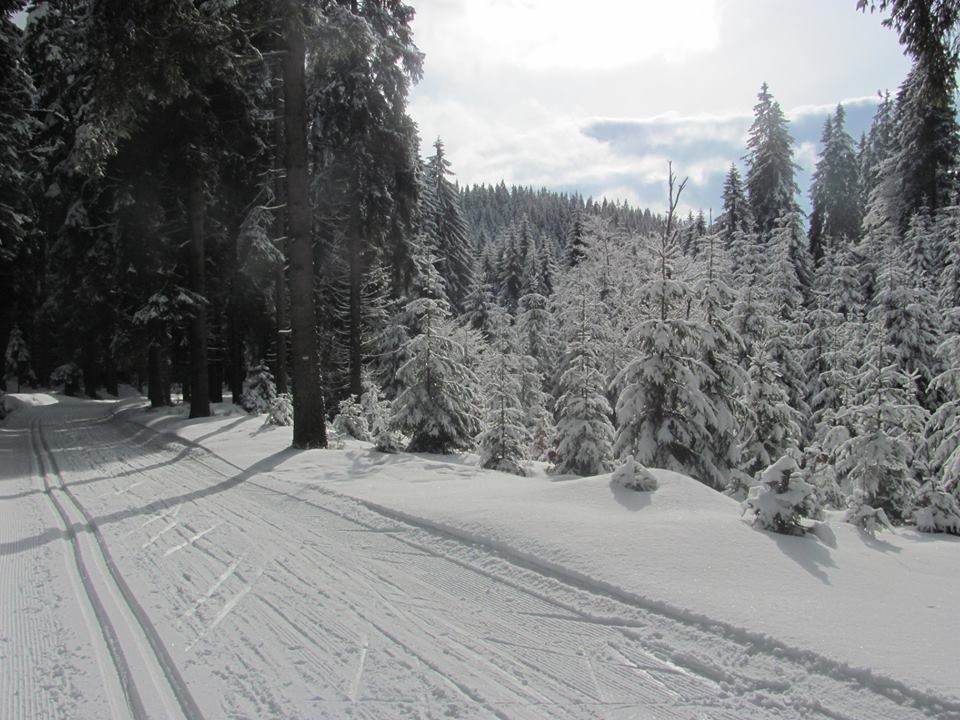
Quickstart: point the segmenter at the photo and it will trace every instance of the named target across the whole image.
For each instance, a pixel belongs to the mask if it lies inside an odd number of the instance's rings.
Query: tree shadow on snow
[[[785,535],[766,531],[761,531],[763,535],[773,540],[784,555],[792,560],[825,585],[832,585],[825,568],[837,568],[836,564],[833,560],[830,550],[817,537],[809,536],[802,537]]]
[[[652,492],[640,492],[628,489],[617,483],[611,480],[609,484],[615,500],[626,509],[630,511],[635,512],[647,507],[651,504],[652,498]]]

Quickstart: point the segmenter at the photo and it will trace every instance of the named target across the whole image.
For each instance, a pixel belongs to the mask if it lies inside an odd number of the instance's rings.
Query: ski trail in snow
[[[184,542],[178,545],[172,547],[165,551],[163,556],[168,557],[181,550],[193,544],[205,536],[217,529],[220,525],[215,525],[194,535]]]
[[[584,660],[591,679],[595,688],[598,700],[604,704],[606,701],[604,695],[597,677],[592,658],[588,653],[584,652]]]
[[[247,557],[243,555],[230,564],[214,583],[196,603],[181,616],[183,620],[191,615],[195,615],[199,610],[236,571],[240,564]]]
[[[220,610],[214,618],[197,636],[185,649],[189,652],[224,620],[251,591],[259,578],[263,575],[266,565],[273,560],[271,559],[259,570],[252,580],[248,583],[222,606]],[[209,597],[215,592],[215,588],[210,591]],[[230,574],[225,574],[224,581]]]
[[[201,720],[203,716],[151,621],[121,574],[94,519],[67,485],[54,455],[45,438],[41,421],[36,419],[33,436],[48,496],[56,507],[68,531],[88,598],[93,606],[121,681],[125,698],[135,720],[152,716]]]
[[[363,677],[369,646],[369,636],[365,632],[361,639],[359,651],[358,664],[351,683],[348,695],[353,703],[356,703],[358,699],[360,686]]]

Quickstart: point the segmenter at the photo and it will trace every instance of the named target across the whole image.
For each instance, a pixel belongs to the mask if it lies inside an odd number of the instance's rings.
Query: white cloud
[[[715,48],[719,41],[717,0],[632,0],[592,0],[589,4],[576,0],[427,0],[416,5],[419,11],[449,18],[450,23],[415,23],[418,44],[431,56],[442,62],[458,59],[485,66],[516,66],[538,71],[555,69],[604,70],[635,65],[654,58],[675,61]]]

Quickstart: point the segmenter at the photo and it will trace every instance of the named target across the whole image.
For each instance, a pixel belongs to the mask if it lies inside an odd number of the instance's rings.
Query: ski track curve
[[[57,476],[93,533],[116,578],[127,578],[125,597],[159,644],[161,636],[171,650],[164,663],[204,692],[196,700],[209,717],[374,718],[426,717],[529,718],[650,718],[657,720],[828,718],[835,720],[959,720],[960,705],[748,632],[638,598],[505,547],[493,547],[394,510],[350,498],[325,487],[295,484],[269,473],[240,468],[196,444],[132,423],[112,411],[61,416],[53,446],[40,442]]]

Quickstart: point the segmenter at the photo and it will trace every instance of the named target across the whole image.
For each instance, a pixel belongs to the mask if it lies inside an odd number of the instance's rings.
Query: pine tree
[[[614,386],[620,390],[616,407],[617,429],[614,451],[621,459],[631,455],[644,466],[660,467],[692,475],[707,483],[717,476],[716,459],[713,454],[710,433],[716,425],[716,410],[702,388],[711,372],[703,365],[703,338],[706,332],[702,321],[685,318],[686,308],[693,298],[690,286],[673,274],[673,266],[677,253],[677,234],[672,223],[676,200],[685,183],[674,193],[674,176],[671,169],[669,180],[670,212],[656,252],[657,275],[640,290],[642,303],[649,314],[637,323],[627,336],[627,341],[636,353],[615,378]]]
[[[757,484],[752,487],[746,500],[743,504],[744,513],[750,515],[752,526],[778,533],[790,535],[804,535],[804,529],[801,523],[802,518],[813,516],[817,512],[815,488],[801,477],[796,460],[789,456],[783,456],[761,473]]]
[[[601,333],[605,320],[606,310],[584,264],[578,264],[564,279],[554,297],[562,350],[557,377],[555,410],[557,439],[554,462],[557,472],[593,475],[612,470],[612,448],[614,429],[611,421],[613,411],[605,391],[607,383],[603,373]]]
[[[0,262],[8,262],[13,259],[23,241],[32,209],[28,191],[26,151],[32,144],[32,138],[38,127],[32,114],[36,91],[28,71],[23,52],[22,33],[4,11],[0,16]]]
[[[945,399],[931,415],[924,432],[924,446],[934,485],[952,493],[955,499],[960,503],[960,335],[954,334],[942,342],[938,349],[938,355],[942,359],[944,370],[935,377],[931,385],[932,391]],[[952,314],[957,315],[959,311],[955,309]]]
[[[501,322],[494,332],[494,336],[485,361],[484,375],[485,419],[484,428],[478,437],[479,459],[481,467],[523,476],[528,474],[528,450],[532,441],[532,437],[524,422],[524,412],[520,402],[521,388],[522,359],[518,352],[515,330],[506,322]]]
[[[406,310],[414,320],[416,333],[406,344],[404,352],[410,359],[398,369],[397,376],[402,389],[393,403],[393,425],[412,437],[407,451],[446,453],[471,447],[479,430],[480,413],[477,377],[468,365],[463,344],[455,339],[455,329],[448,320],[449,312],[439,301],[427,298],[411,301]]]
[[[913,466],[920,437],[927,419],[927,412],[916,403],[913,379],[890,361],[894,356],[885,340],[885,331],[879,323],[874,323],[868,341],[867,350],[856,381],[856,394],[836,418],[850,429],[850,436],[837,450],[837,469],[847,480],[852,488],[848,520],[861,525],[873,523],[877,510],[882,510],[885,518],[895,521],[908,520],[914,506],[918,487],[913,475]]]
[[[739,431],[745,415],[742,399],[746,392],[748,376],[738,362],[744,348],[742,341],[728,321],[734,296],[733,292],[721,277],[718,257],[722,252],[715,245],[715,235],[710,235],[707,247],[707,272],[695,286],[695,294],[707,331],[704,335],[703,363],[709,371],[704,382],[704,391],[714,404],[716,424],[711,430],[711,439],[718,475],[710,480],[712,486],[718,489],[726,488],[730,483],[731,475],[738,471],[740,463]]]
[[[548,307],[547,297],[534,293],[522,296],[518,302],[517,330],[523,353],[534,358],[538,369],[545,377],[552,377],[556,366],[556,359],[558,352],[558,344],[556,322]]]
[[[737,232],[747,233],[751,231],[753,224],[749,203],[738,171],[735,164],[731,164],[730,169],[724,181],[722,196],[723,202],[722,230],[725,249],[730,251],[734,237]]]
[[[35,379],[31,364],[30,350],[18,325],[14,325],[9,336],[5,351],[5,367],[7,376],[17,376],[17,392],[21,392],[24,381],[31,382]]]
[[[761,237],[767,237],[773,230],[779,218],[798,210],[796,198],[798,187],[795,180],[795,171],[797,167],[793,161],[792,139],[787,128],[788,123],[779,105],[770,93],[767,84],[763,82],[754,111],[754,120],[749,130],[746,185],[748,191],[751,213]]]
[[[904,267],[901,254],[894,248],[888,246],[883,270],[878,279],[879,286],[875,303],[868,316],[871,321],[882,325],[885,335],[884,343],[894,349],[893,361],[905,372],[914,375],[916,398],[919,404],[932,407],[933,401],[928,392],[929,383],[939,371],[936,349],[940,341],[940,327],[932,294],[922,288],[915,287]]]
[[[438,268],[447,285],[449,299],[453,307],[458,311],[462,309],[464,299],[470,291],[473,279],[473,267],[471,251],[461,205],[459,190],[451,180],[450,162],[446,158],[442,141],[438,138],[434,144],[435,154],[427,161],[426,176],[436,200],[436,214],[433,221],[436,231],[433,250],[438,260]]]
[[[743,434],[742,469],[751,479],[799,444],[801,434],[798,412],[789,405],[787,396],[782,386],[778,365],[769,358],[765,343],[761,342],[755,348],[750,358],[749,373],[749,387],[745,403],[749,413]],[[743,488],[733,487],[734,494],[742,493]]]
[[[266,363],[262,361],[250,368],[243,384],[243,391],[240,404],[246,411],[257,415],[267,413],[270,409],[277,397],[275,380]]]
[[[861,221],[859,175],[858,161],[853,142],[845,128],[845,110],[839,104],[834,115],[826,120],[821,141],[821,155],[814,171],[810,192],[812,208],[809,233],[810,253],[815,264],[819,265],[824,256],[824,247],[828,244],[835,245],[842,240],[849,243],[857,238]]]

